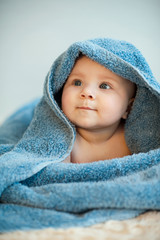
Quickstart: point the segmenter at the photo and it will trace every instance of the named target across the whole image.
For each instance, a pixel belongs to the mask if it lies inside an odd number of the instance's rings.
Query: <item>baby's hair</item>
[[[80,51],[78,56],[79,57],[77,57],[75,62],[80,59],[84,56],[86,56],[81,52]]]

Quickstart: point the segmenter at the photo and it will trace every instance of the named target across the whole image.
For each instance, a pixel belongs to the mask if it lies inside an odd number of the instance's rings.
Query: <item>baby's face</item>
[[[77,61],[66,82],[63,90],[62,97],[62,109],[65,114],[70,120],[73,123],[78,127],[85,129],[93,130],[113,127],[119,125],[121,119],[124,118],[125,119],[127,115],[127,110],[130,100],[133,96],[135,91],[135,85],[129,81],[115,74],[103,66],[93,61],[87,57],[84,56]]]

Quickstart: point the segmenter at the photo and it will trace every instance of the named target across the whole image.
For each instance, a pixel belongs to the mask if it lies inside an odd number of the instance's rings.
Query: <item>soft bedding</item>
[[[85,239],[96,240],[98,239],[103,240],[120,240],[118,239],[129,240],[159,240],[160,238],[160,229],[159,225],[160,219],[160,212],[152,212],[150,211],[135,218],[127,220],[121,221],[115,220],[111,220],[88,227],[83,227],[74,228],[74,227],[66,229],[59,229],[49,228],[41,230],[23,231],[17,231],[0,235],[0,240],[58,240],[87,240]]]

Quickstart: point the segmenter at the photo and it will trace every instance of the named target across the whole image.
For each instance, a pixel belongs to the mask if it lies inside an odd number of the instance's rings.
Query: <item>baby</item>
[[[68,118],[76,127],[77,135],[71,154],[64,162],[83,163],[109,159],[131,155],[129,148],[127,146],[124,135],[124,123],[131,109],[132,103],[133,103],[136,90],[136,85],[128,80],[122,78],[103,66],[87,57],[82,55],[76,62],[63,88],[61,108],[64,113]]]

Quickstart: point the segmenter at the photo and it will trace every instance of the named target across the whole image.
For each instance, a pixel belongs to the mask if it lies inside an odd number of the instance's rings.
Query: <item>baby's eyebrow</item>
[[[81,72],[71,72],[69,76],[82,76],[83,78],[84,74]]]
[[[100,74],[99,77],[100,81],[104,81],[113,83],[114,84],[118,84],[119,82],[119,80],[113,77],[106,74]]]
[[[108,75],[102,74],[99,75],[100,79],[104,79],[116,81],[117,80],[112,77]]]

